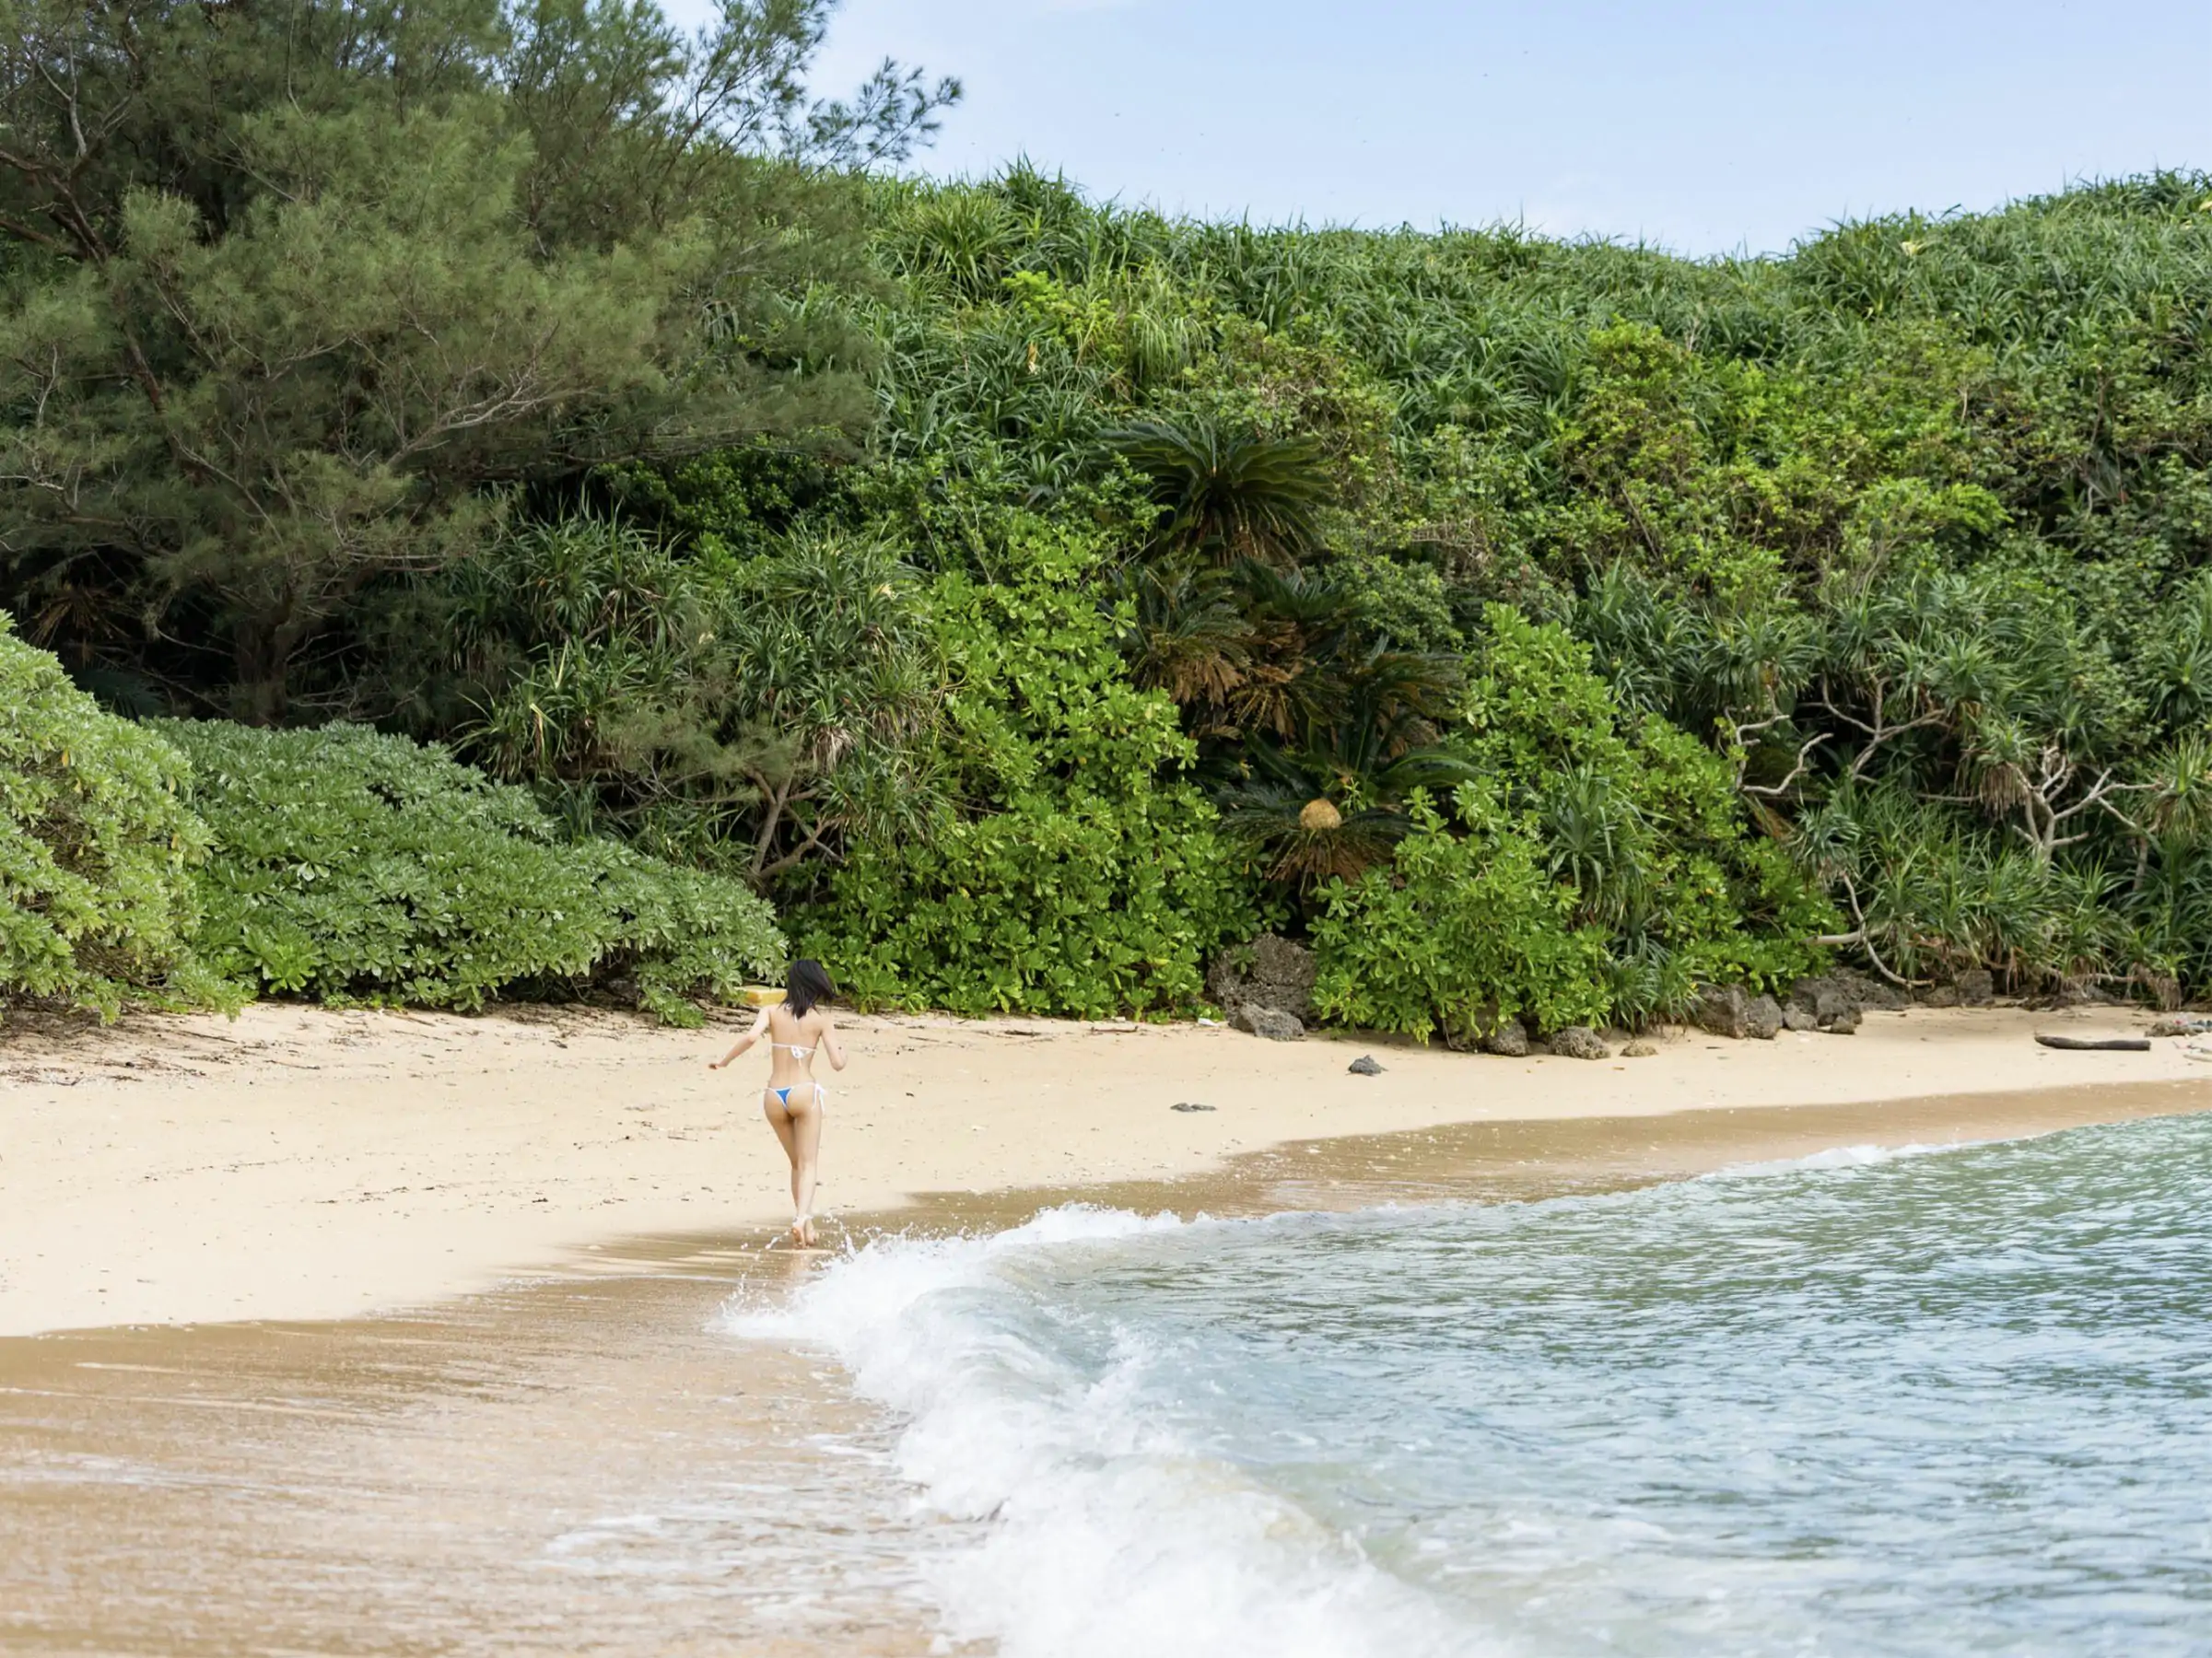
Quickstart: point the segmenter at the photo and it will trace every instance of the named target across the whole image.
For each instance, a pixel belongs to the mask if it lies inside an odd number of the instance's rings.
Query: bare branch
[[[1771,799],[1785,795],[1807,771],[1813,751],[1828,741],[1828,733],[1815,733],[1799,748],[1792,769],[1780,783],[1768,786],[1753,786],[1738,783],[1743,793]]]

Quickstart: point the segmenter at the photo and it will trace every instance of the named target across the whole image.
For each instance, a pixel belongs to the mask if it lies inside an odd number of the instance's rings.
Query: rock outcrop
[[[1810,1009],[1817,1009],[1820,997],[1826,992],[1860,1009],[1896,1010],[1910,1007],[1910,999],[1902,989],[1850,969],[1839,969],[1835,973],[1799,979],[1791,988],[1789,1000]],[[1963,975],[1961,979],[1961,1000],[1965,999]]]
[[[1236,1005],[1231,1011],[1229,1022],[1233,1028],[1272,1041],[1299,1041],[1305,1036],[1305,1026],[1298,1018],[1280,1010],[1245,1001]]]
[[[1790,1004],[1801,1022],[1808,1020],[1811,1028],[1835,1034],[1853,1034],[1859,1029],[1865,1009],[1901,1010],[1912,1005],[1902,990],[1851,970],[1840,970],[1832,974],[1799,979],[1791,988]],[[1959,1000],[1965,1001],[1966,975],[1960,976]]]
[[[1588,1060],[1601,1060],[1609,1057],[1609,1050],[1601,1037],[1591,1027],[1576,1025],[1566,1027],[1552,1033],[1549,1040],[1549,1049],[1554,1055]]]
[[[1310,1020],[1317,965],[1312,950],[1274,934],[1261,934],[1245,945],[1223,952],[1212,961],[1205,983],[1209,998],[1232,1012],[1239,1004],[1250,1004],[1281,1011],[1301,1022]]]
[[[1479,1040],[1477,1045],[1483,1053],[1510,1057],[1524,1057],[1531,1051],[1530,1038],[1525,1026],[1516,1019],[1508,1018],[1502,1020]]]
[[[1771,995],[1750,996],[1740,986],[1711,986],[1704,987],[1691,1017],[1704,1031],[1736,1039],[1773,1040],[1784,1026],[1784,1010]]]

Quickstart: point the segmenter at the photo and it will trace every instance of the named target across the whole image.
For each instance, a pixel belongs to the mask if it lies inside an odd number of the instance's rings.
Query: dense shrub
[[[1114,647],[1112,625],[1085,589],[1098,556],[1092,538],[1031,521],[1018,530],[997,582],[948,572],[930,590],[931,623],[958,678],[944,708],[942,764],[962,810],[943,809],[925,834],[860,842],[829,882],[826,900],[793,920],[801,938],[861,1001],[977,1013],[1001,1010],[1093,1016],[1187,1008],[1200,1000],[1203,954],[1257,923],[1250,885],[1200,791],[1176,776],[1194,755],[1167,698],[1132,687]]]
[[[1488,788],[1472,784],[1460,789],[1449,817],[1424,798],[1415,803],[1415,831],[1400,844],[1392,865],[1373,867],[1353,883],[1333,882],[1313,930],[1319,959],[1315,1001],[1321,1015],[1363,1027],[1401,1032],[1424,1040],[1438,1033],[1456,1046],[1469,1043],[1504,1017],[1516,1016],[1541,1029],[1600,1021],[1609,1014],[1607,937],[1601,928],[1574,922],[1575,890],[1550,879],[1537,840],[1510,821]]]
[[[179,992],[200,995],[208,987],[187,959],[184,945],[196,914],[191,867],[206,849],[206,830],[180,798],[187,764],[175,747],[158,736],[107,714],[71,683],[54,658],[14,637],[12,620],[0,612],[0,992],[63,999],[112,1015],[128,989],[158,986],[173,976]]]
[[[1145,474],[1169,512],[1131,589],[1139,607],[1124,645],[1136,677],[1176,696],[1227,822],[1263,839],[1280,890],[1387,858],[1410,831],[1402,773],[1433,765],[1422,697],[1340,695],[1373,652],[1378,693],[1412,685],[1391,653],[1447,651],[1501,599],[1589,639],[1625,710],[1664,716],[1845,913],[1820,928],[1869,969],[1927,983],[1981,965],[2019,990],[2100,980],[2169,999],[2212,984],[2212,741],[2205,724],[2212,667],[2198,575],[2212,549],[2212,356],[2198,310],[2173,309],[2212,269],[2206,178],[2175,172],[2091,186],[1986,213],[1843,225],[1778,259],[1684,262],[1647,249],[1540,240],[1514,230],[1363,233],[1195,224],[1106,206],[1021,166],[990,181],[881,186],[882,256],[905,286],[877,319],[886,346],[881,448],[941,460],[946,491],[1012,470],[1056,504],[1109,452]],[[1609,944],[1626,1007],[1660,1005],[1717,940],[1804,936],[1756,868],[1731,873],[1743,926],[1701,930],[1688,862],[1660,928]],[[1302,561],[1302,591],[1256,604],[1194,509],[1293,480],[1304,533],[1260,555]],[[1543,865],[1592,834],[1640,836],[1589,776],[1561,779],[1539,808]],[[1321,613],[1350,566],[1375,597],[1354,627]],[[1448,824],[1450,781],[1424,779]],[[1169,430],[1224,444],[1151,441]]]
[[[696,1022],[689,997],[725,995],[783,961],[783,943],[767,905],[739,882],[661,863],[606,838],[564,839],[525,790],[488,780],[436,748],[349,726],[281,733],[219,723],[162,722],[158,729],[192,758],[193,802],[215,829],[214,853],[200,875],[205,911],[196,943],[212,967],[275,992],[325,999],[476,1008],[491,996],[624,988],[666,1021]]]
[[[1591,668],[1589,648],[1556,625],[1537,625],[1504,606],[1492,606],[1454,746],[1482,780],[1459,788],[1448,813],[1423,800],[1392,863],[1331,884],[1314,930],[1321,962],[1316,1001],[1324,1012],[1359,1024],[1464,1041],[1497,1016],[1518,1015],[1541,1029],[1609,1019],[1633,1025],[1680,1010],[1702,982],[1780,983],[1813,964],[1817,938],[1836,924],[1834,915],[1780,849],[1752,830],[1726,762],[1656,716],[1633,716]]]

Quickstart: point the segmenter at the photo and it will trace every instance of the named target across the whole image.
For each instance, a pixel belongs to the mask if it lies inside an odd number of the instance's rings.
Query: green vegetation
[[[990,549],[991,579],[954,569],[937,578],[927,597],[939,654],[953,671],[930,754],[943,802],[915,835],[856,837],[816,903],[793,921],[814,953],[841,966],[849,990],[867,1000],[977,1013],[1001,1010],[1097,1015],[1188,1007],[1200,999],[1203,955],[1250,933],[1258,919],[1249,882],[1200,789],[1176,777],[1195,758],[1171,702],[1132,687],[1098,601],[1099,538],[1025,514],[1012,514],[1004,543]]]
[[[1390,861],[1328,888],[1327,912],[1315,922],[1320,1010],[1358,1024],[1471,1042],[1501,1017],[1518,1017],[1542,1030],[1615,1020],[1637,1024],[1683,1006],[1704,982],[1782,986],[1814,964],[1813,939],[1833,924],[1832,913],[1777,845],[1743,833],[1734,780],[1722,758],[1655,715],[1631,716],[1588,666],[1589,649],[1557,625],[1538,625],[1498,604],[1486,616],[1486,642],[1466,693],[1458,748],[1472,770],[1447,813],[1416,796],[1411,827]]]
[[[859,159],[900,155],[954,87],[929,92],[888,66],[855,106],[807,102],[797,74],[819,41],[829,0],[734,5],[703,41],[688,43],[652,8],[539,0],[502,11],[494,0],[204,6],[170,0],[5,0],[0,12],[0,122],[7,133],[0,196],[12,290],[0,311],[0,397],[27,416],[0,430],[0,534],[37,584],[41,614],[60,605],[96,627],[148,606],[198,650],[153,652],[146,669],[222,681],[228,710],[262,724],[292,716],[304,662],[373,582],[450,567],[490,536],[514,490],[557,485],[603,465],[704,452],[758,433],[860,426],[866,390],[853,373],[799,373],[808,360],[864,353],[866,342],[802,301],[811,283],[858,276],[859,244],[836,195],[808,172],[754,153],[770,133],[799,150]],[[228,670],[195,659],[219,641]]]
[[[2160,173],[1972,215],[1847,224],[1778,258],[1710,261],[1517,233],[1262,230],[1101,207],[1029,168],[953,187],[882,177],[952,93],[893,67],[844,105],[804,91],[825,0],[740,0],[704,45],[681,45],[650,10],[454,0],[398,11],[135,1],[96,14],[17,0],[0,105],[27,164],[0,173],[0,599],[111,708],[305,725],[341,718],[436,743],[531,795],[545,816],[500,831],[591,865],[610,839],[757,892],[868,1001],[1093,1013],[1194,1008],[1205,955],[1265,922],[1312,939],[1335,1017],[1460,1040],[1493,1016],[1639,1023],[1679,1008],[1702,981],[1785,981],[1828,952],[1914,984],[1984,967],[2019,992],[2098,984],[2169,1002],[2212,987],[2212,179]],[[467,998],[650,954],[617,920],[539,966],[490,942],[482,967],[359,947],[297,911],[301,967],[228,941],[223,968],[316,993]],[[289,750],[244,745],[218,768],[251,794]],[[654,993],[712,988],[721,969],[668,955]],[[98,73],[41,76],[68,53]]]
[[[670,1022],[698,1023],[692,997],[727,995],[781,963],[784,946],[767,905],[739,882],[661,863],[612,840],[567,841],[525,790],[493,783],[437,750],[354,727],[276,733],[221,722],[175,722],[158,727],[192,761],[193,804],[216,831],[200,885],[204,912],[193,943],[210,970],[263,990],[336,1002],[369,1001],[474,1009],[490,997],[618,988]]]
[[[182,755],[162,738],[101,711],[92,698],[72,686],[53,658],[16,639],[8,617],[0,614],[0,884],[7,902],[0,916],[0,994],[29,995],[114,1014],[126,992],[156,990],[175,973],[180,995],[205,996],[209,987],[187,965],[185,941],[197,917],[191,868],[205,851],[206,830],[178,798],[186,769]]]
[[[0,875],[9,904],[0,915],[0,992],[114,1015],[125,998],[229,1007],[255,992],[474,1009],[491,997],[618,993],[671,1022],[697,1023],[696,998],[726,997],[780,964],[785,948],[768,905],[740,881],[657,860],[614,839],[567,836],[526,790],[493,782],[437,749],[352,726],[279,733],[221,722],[132,722],[103,712],[51,656],[21,642],[0,618]]]

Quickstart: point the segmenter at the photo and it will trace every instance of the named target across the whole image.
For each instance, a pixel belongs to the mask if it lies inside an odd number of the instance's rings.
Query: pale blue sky
[[[1586,0],[1376,0],[1360,5],[1253,0],[849,0],[832,32],[821,84],[840,90],[886,53],[965,79],[968,96],[919,165],[935,174],[987,173],[1022,152],[1102,196],[1211,216],[1426,227],[1520,218],[1548,232],[1649,239],[1691,253],[1774,250],[1840,217],[1914,208],[1983,207],[2089,177],[2179,165],[2212,169],[2212,0],[1881,0],[1640,5]]]

